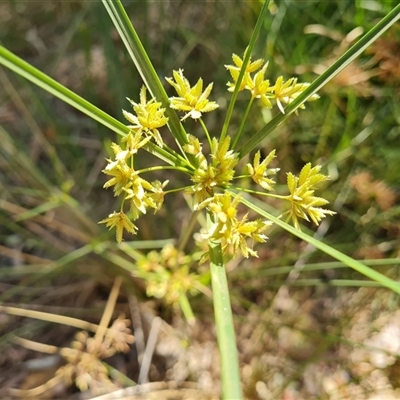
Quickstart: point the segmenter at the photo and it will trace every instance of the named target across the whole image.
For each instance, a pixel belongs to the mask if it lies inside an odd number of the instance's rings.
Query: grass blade
[[[249,61],[251,54],[264,21],[264,19],[268,11],[269,0],[266,0],[263,5],[252,34],[251,38],[249,42],[248,48],[243,60],[243,64],[239,74],[235,89],[232,95],[226,115],[221,133],[220,140],[222,141],[225,137],[228,131],[229,123],[233,113],[233,109],[238,95],[240,86],[243,78],[245,70]]]
[[[305,241],[327,254],[371,279],[390,289],[394,292],[400,294],[400,284],[397,282],[368,267],[360,262],[342,253],[328,245],[296,229],[290,225],[277,218],[255,205],[250,201],[242,197],[241,202],[248,207],[262,216],[294,235]],[[249,195],[248,198],[252,198]]]
[[[122,123],[83,98],[26,62],[2,46],[0,46],[0,63],[14,72],[25,78],[53,95],[67,103],[118,134],[124,137],[129,132],[129,128]],[[177,166],[185,166],[176,156],[168,152],[149,142],[145,148],[148,151],[169,164]]]
[[[102,0],[103,4],[110,16],[126,48],[142,78],[153,97],[160,101],[166,109],[166,114],[169,119],[168,125],[172,134],[181,147],[187,142],[186,132],[177,115],[169,106],[169,99],[157,74],[133,26],[130,21],[120,0]]]
[[[241,147],[240,154],[240,159],[245,156],[258,145],[279,125],[284,121],[295,111],[309,98],[325,85],[332,79],[356,58],[371,44],[397,21],[400,19],[400,3],[355,44],[346,52],[330,67],[313,82],[307,89],[285,108],[285,114],[280,113],[276,116],[265,126],[253,136]]]

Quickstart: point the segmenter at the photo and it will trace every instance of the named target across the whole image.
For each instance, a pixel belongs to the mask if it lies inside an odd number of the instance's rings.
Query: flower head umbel
[[[251,255],[257,257],[257,252],[248,246],[246,238],[258,242],[264,242],[269,238],[263,233],[272,223],[268,221],[263,221],[259,219],[254,221],[247,221],[247,214],[240,220],[236,217],[237,213],[237,207],[240,201],[239,195],[232,200],[230,193],[226,192],[223,194],[217,194],[207,202],[207,208],[211,211],[214,220],[211,228],[207,234],[207,239],[221,240],[224,255],[230,251],[234,257],[239,250],[243,256],[247,258]]]
[[[135,275],[144,279],[147,283],[146,291],[147,295],[162,299],[168,304],[177,305],[182,296],[189,291],[192,295],[197,293],[200,280],[200,275],[190,272],[190,267],[193,262],[193,258],[176,249],[172,244],[167,244],[160,252],[152,251],[138,260]]]
[[[259,150],[255,155],[254,159],[253,164],[248,163],[246,165],[251,176],[254,182],[260,185],[264,189],[269,191],[273,190],[273,186],[275,183],[275,181],[267,177],[270,175],[276,174],[279,170],[279,168],[267,169],[268,166],[272,160],[275,156],[275,149],[269,153],[269,155],[260,163],[261,154]]]
[[[310,162],[302,168],[298,178],[289,172],[287,175],[287,183],[290,193],[288,199],[291,203],[291,209],[284,214],[288,214],[287,220],[292,220],[294,225],[297,229],[301,229],[297,218],[301,218],[309,221],[309,216],[316,225],[319,225],[319,222],[328,215],[332,215],[336,214],[335,212],[321,208],[320,207],[329,203],[326,199],[314,196],[315,188],[316,184],[327,180],[328,176],[319,173],[321,167],[318,165],[312,168]]]
[[[113,187],[115,196],[123,195],[123,204],[128,202],[131,215],[130,219],[124,211],[122,206],[120,212],[115,212],[99,223],[104,223],[111,229],[116,228],[117,243],[121,243],[124,230],[135,235],[138,229],[131,220],[136,220],[140,214],[146,214],[147,208],[154,208],[156,213],[161,207],[164,199],[164,189],[168,182],[167,180],[163,184],[159,181],[150,182],[141,177],[139,172],[132,167],[133,163],[133,156],[143,144],[147,143],[151,138],[149,137],[141,138],[141,134],[139,130],[135,134],[129,133],[123,140],[125,147],[124,149],[116,143],[112,143],[111,147],[116,159],[107,159],[108,164],[103,171],[105,174],[112,177],[102,186],[105,188]]]
[[[88,389],[93,393],[98,394],[115,390],[117,387],[113,382],[110,372],[101,360],[103,359],[110,358],[118,352],[128,352],[135,339],[128,327],[130,322],[122,314],[118,319],[113,322],[112,326],[106,329],[104,336],[100,337],[92,337],[85,331],[79,331],[75,336],[75,340],[71,343],[70,347],[59,348],[59,352],[66,362],[56,372],[56,377],[68,384],[74,383],[81,391],[87,391]]]
[[[165,109],[160,107],[162,104],[154,99],[147,101],[146,96],[146,88],[144,85],[140,92],[140,103],[136,103],[128,98],[128,100],[132,105],[136,115],[123,110],[123,113],[126,119],[134,125],[128,126],[136,132],[144,133],[147,136],[154,137],[157,144],[161,147],[163,146],[163,141],[158,129],[163,126],[168,122],[168,118],[164,116]]]
[[[289,104],[303,92],[307,89],[310,84],[308,83],[297,83],[297,78],[291,78],[285,82],[281,75],[276,81],[275,85],[273,88],[274,96],[276,100],[278,107],[283,114],[285,113],[282,103]],[[307,101],[313,101],[318,99],[320,97],[316,94],[313,94]],[[299,108],[303,109],[306,107],[302,103]]]
[[[189,117],[193,119],[200,119],[203,113],[213,111],[219,107],[217,103],[213,101],[209,101],[208,98],[211,92],[213,85],[211,82],[203,92],[203,80],[200,78],[195,86],[191,87],[189,81],[184,77],[182,68],[177,71],[173,71],[173,78],[166,78],[167,82],[174,87],[179,97],[171,97],[170,99],[172,108],[177,110],[186,112],[186,115],[181,119],[184,120]]]
[[[184,191],[193,196],[193,208],[197,211],[206,210],[213,221],[206,234],[207,239],[221,241],[224,254],[234,255],[239,252],[245,257],[258,255],[247,242],[264,242],[267,238],[264,232],[271,223],[261,220],[249,221],[246,213],[240,220],[237,216],[240,195],[232,198],[229,189],[242,190],[232,182],[236,179],[250,178],[266,192],[262,192],[247,188],[243,191],[289,201],[292,207],[285,214],[288,220],[292,220],[296,228],[300,227],[298,218],[310,219],[317,224],[326,216],[335,213],[320,207],[328,203],[325,199],[314,196],[315,185],[328,177],[319,173],[320,167],[305,166],[298,177],[290,173],[286,176],[290,195],[273,194],[275,183],[273,177],[280,168],[268,168],[275,157],[276,150],[272,150],[264,159],[258,150],[252,161],[246,165],[248,173],[244,175],[237,175],[236,167],[239,162],[239,154],[236,150],[254,99],[259,99],[265,107],[271,108],[274,100],[284,114],[284,105],[289,104],[308,88],[309,83],[298,83],[296,78],[285,80],[280,76],[273,86],[265,76],[269,65],[262,59],[250,60],[244,65],[247,48],[242,58],[233,53],[233,65],[225,65],[234,82],[228,82],[228,90],[232,93],[235,89],[250,91],[251,97],[241,122],[232,139],[227,130],[229,124],[224,125],[220,138],[211,136],[202,118],[202,114],[215,110],[219,106],[216,102],[208,100],[213,87],[211,82],[203,91],[203,81],[200,77],[195,85],[191,86],[182,69],[173,71],[173,77],[165,79],[177,91],[177,96],[169,99],[171,108],[185,113],[183,120],[189,118],[198,119],[207,140],[206,146],[194,135],[179,136],[178,145],[181,154],[165,145],[158,130],[168,122],[162,103],[146,99],[146,87],[141,87],[139,104],[130,99],[134,113],[122,111],[130,123],[130,131],[119,144],[113,143],[111,147],[114,156],[103,171],[109,178],[105,184],[105,188],[113,187],[115,196],[122,196],[122,204],[119,212],[114,212],[101,222],[116,230],[117,241],[121,243],[124,230],[134,234],[139,230],[133,222],[149,209],[160,210],[166,193]],[[164,191],[168,181],[149,181],[143,178],[142,174],[166,169],[180,171],[189,175],[191,185]],[[153,166],[139,170],[135,169],[136,154],[143,147],[169,164],[165,166]],[[238,78],[243,67],[243,78],[238,88]],[[164,283],[172,277],[162,269],[166,279]],[[161,283],[156,288],[165,294]],[[319,96],[313,95],[307,100],[315,100]],[[154,138],[156,144],[147,145]],[[177,133],[172,131],[174,137],[178,138]],[[204,146],[209,153],[204,153]]]
[[[264,63],[264,59],[259,59],[253,62],[250,59],[246,67],[243,78],[240,84],[239,91],[246,90],[250,91],[253,99],[260,99],[263,105],[268,108],[272,108],[271,100],[274,98],[281,113],[285,113],[283,104],[289,104],[305,90],[309,87],[310,83],[297,83],[297,78],[291,78],[285,82],[281,75],[276,81],[275,85],[271,86],[269,80],[264,78],[265,73],[268,67],[268,62]],[[228,82],[228,91],[233,92],[237,84],[240,72],[246,52],[242,59],[234,53],[232,57],[235,65],[225,65],[235,82]],[[314,94],[306,101],[313,101],[319,98],[318,94]],[[299,108],[304,109],[304,104],[300,104]]]
[[[211,162],[208,162],[202,153],[202,149],[197,138],[189,135],[188,139],[189,143],[184,146],[185,151],[196,156],[199,160],[199,166],[195,171],[191,179],[195,184],[186,190],[189,193],[194,195],[194,209],[198,209],[202,208],[202,203],[208,198],[214,196],[214,190],[218,187],[223,188],[229,185],[235,173],[234,169],[238,161],[238,155],[234,151],[229,149],[230,143],[230,138],[229,136],[220,142],[214,137],[211,142]]]
[[[228,91],[233,92],[235,88],[243,63],[245,53],[242,60],[237,54],[232,54],[232,59],[235,65],[225,65],[225,67],[230,73],[234,81],[235,82],[228,82],[227,87],[228,85]],[[250,74],[260,69],[265,60],[261,59],[258,59],[252,62],[250,57],[249,61],[246,67],[243,79],[240,86],[239,91],[250,88],[248,84],[251,79]]]
[[[133,234],[135,234],[138,229],[123,211],[118,212],[114,212],[98,223],[105,223],[110,230],[114,228],[116,229],[116,239],[119,244],[122,240],[123,232],[125,230]]]

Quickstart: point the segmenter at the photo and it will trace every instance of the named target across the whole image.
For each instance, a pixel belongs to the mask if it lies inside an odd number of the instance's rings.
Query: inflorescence
[[[156,212],[162,207],[164,196],[170,192],[184,190],[193,197],[193,210],[207,210],[212,222],[203,238],[221,241],[223,254],[231,256],[240,253],[245,257],[258,255],[248,241],[261,243],[267,240],[265,232],[272,223],[261,219],[249,220],[248,214],[238,218],[238,207],[241,199],[240,188],[232,182],[238,179],[250,179],[264,191],[255,193],[281,199],[289,203],[288,210],[281,215],[293,223],[296,228],[300,230],[299,219],[311,220],[318,225],[323,218],[335,212],[321,208],[329,202],[323,198],[314,196],[317,184],[327,180],[329,177],[320,173],[321,166],[311,166],[310,162],[304,166],[298,177],[289,172],[287,176],[288,195],[273,194],[275,182],[273,178],[280,168],[268,168],[275,157],[276,150],[272,150],[264,159],[257,150],[252,163],[247,164],[247,175],[237,175],[236,167],[239,161],[239,156],[235,149],[238,135],[233,142],[229,136],[221,138],[211,137],[202,119],[203,114],[216,110],[219,106],[216,102],[208,100],[213,86],[212,82],[203,91],[203,79],[199,79],[193,88],[184,75],[183,70],[173,71],[173,77],[165,80],[176,90],[177,96],[169,98],[171,108],[184,113],[180,121],[185,121],[189,118],[199,121],[205,133],[206,145],[197,137],[187,133],[186,142],[180,149],[187,168],[181,165],[153,167],[141,170],[135,169],[135,157],[139,150],[148,146],[150,142],[168,152],[159,130],[169,122],[162,104],[155,99],[147,100],[146,87],[141,88],[139,104],[129,99],[134,112],[122,111],[129,124],[130,131],[122,141],[121,145],[112,143],[113,158],[107,160],[108,164],[103,171],[110,179],[105,183],[104,188],[113,187],[114,194],[122,198],[120,209],[112,213],[99,223],[105,223],[110,229],[115,228],[117,242],[122,242],[124,230],[136,235],[138,228],[134,222],[150,208]],[[285,113],[284,106],[289,104],[308,87],[309,83],[298,83],[296,78],[291,78],[285,81],[281,75],[272,86],[265,76],[268,66],[261,58],[253,62],[250,58],[239,86],[238,91],[247,91],[251,93],[250,106],[255,99],[259,99],[262,105],[271,109],[274,102],[282,113]],[[149,181],[142,177],[145,173],[166,168],[184,172],[190,175],[191,184],[187,187],[165,191],[168,181]],[[228,91],[232,92],[236,89],[244,58],[233,54],[233,65],[226,65],[226,69],[230,72],[233,82],[228,82]],[[313,95],[307,100],[316,100],[319,95]],[[305,108],[303,103],[299,108]]]

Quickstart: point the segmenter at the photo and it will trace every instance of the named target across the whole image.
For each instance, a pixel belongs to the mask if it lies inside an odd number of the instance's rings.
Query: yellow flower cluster
[[[239,91],[246,90],[250,91],[252,98],[260,99],[263,105],[272,109],[271,99],[275,99],[278,107],[282,113],[285,113],[282,103],[289,104],[305,90],[309,85],[309,83],[297,83],[297,78],[291,78],[285,82],[282,76],[278,77],[275,84],[271,86],[269,80],[264,78],[265,73],[268,67],[268,61],[264,65],[264,60],[258,59],[252,63],[250,58],[244,73],[243,79],[240,84]],[[232,57],[234,65],[224,65],[232,76],[233,82],[228,82],[228,89],[231,93],[235,90],[245,55],[241,58],[234,53]],[[307,100],[312,101],[320,98],[316,93]],[[258,72],[253,75],[250,75],[258,70]],[[300,108],[305,108],[303,103]]]
[[[269,238],[263,233],[272,223],[268,221],[264,221],[259,219],[252,221],[247,220],[248,213],[240,220],[237,217],[237,207],[240,201],[240,195],[237,195],[232,201],[230,193],[226,192],[223,194],[217,194],[207,202],[208,209],[212,212],[214,221],[206,236],[207,239],[221,240],[223,254],[231,252],[234,257],[239,250],[243,256],[247,258],[251,255],[257,257],[257,252],[248,246],[246,239],[250,238],[254,241],[262,243]]]
[[[193,185],[185,188],[193,197],[193,206],[195,210],[207,209],[213,222],[205,237],[211,240],[220,240],[224,254],[236,254],[240,252],[245,258],[258,255],[247,243],[249,238],[254,242],[265,242],[267,238],[264,232],[272,223],[260,220],[249,221],[247,213],[241,219],[236,216],[240,195],[232,199],[227,189],[236,187],[232,183],[233,179],[250,178],[265,191],[272,192],[275,182],[272,178],[280,169],[268,167],[275,157],[274,149],[263,160],[260,151],[256,152],[252,163],[246,164],[248,175],[235,176],[235,169],[239,161],[238,153],[231,149],[231,139],[229,135],[221,139],[211,138],[201,118],[203,114],[219,108],[216,102],[207,100],[214,84],[209,84],[203,92],[203,81],[201,77],[193,87],[183,74],[183,70],[173,71],[173,78],[166,78],[167,82],[176,90],[178,97],[170,97],[170,107],[185,113],[183,120],[190,118],[199,120],[207,138],[210,151],[209,158],[204,154],[201,141],[193,135],[188,134],[184,145],[180,148],[187,163],[187,169],[176,166],[167,167],[188,172]],[[120,211],[114,212],[101,222],[116,230],[117,241],[121,242],[124,230],[136,234],[137,228],[133,222],[150,207],[159,211],[164,199],[164,188],[168,182],[150,182],[142,178],[141,173],[153,169],[138,171],[134,169],[134,155],[153,138],[158,146],[170,151],[164,144],[159,131],[168,121],[161,104],[154,99],[147,100],[145,86],[140,93],[140,103],[128,99],[132,105],[134,113],[123,111],[130,124],[131,132],[124,138],[125,146],[111,144],[116,158],[107,160],[109,165],[102,171],[110,177],[103,187],[112,187],[116,196],[123,195],[123,203],[129,202],[130,216],[126,214],[122,206]],[[269,193],[259,193],[288,201],[291,207],[284,215],[300,230],[299,218],[312,221],[318,225],[322,218],[335,213],[320,207],[328,203],[325,199],[314,196],[316,184],[329,178],[319,172],[321,167],[307,164],[298,177],[288,172],[287,181],[290,194],[286,196]],[[170,302],[175,302],[177,297],[186,287],[183,277],[189,277],[187,263],[181,260],[176,250],[167,247],[160,253],[150,253],[139,264],[143,274],[152,277],[148,285],[149,294],[158,297],[168,296]],[[309,83],[297,83],[297,79],[291,78],[285,82],[281,76],[272,87],[265,75],[268,65],[261,58],[254,61],[250,59],[245,69],[239,90],[249,90],[251,94],[250,107],[254,99],[259,99],[267,107],[272,107],[271,99],[275,101],[284,114],[283,104],[289,104],[308,87]],[[227,84],[229,92],[235,90],[244,60],[233,54],[234,65],[226,65],[234,81]],[[172,258],[178,267],[171,272],[166,265]],[[308,100],[315,100],[318,96],[314,95]],[[152,167],[160,170],[165,167]],[[170,191],[185,189],[179,188]]]
[[[201,145],[198,139],[192,135],[188,135],[188,144],[184,146],[184,150],[189,154],[194,155],[199,161],[199,165],[190,179],[195,183],[186,191],[194,196],[194,209],[199,209],[203,208],[202,203],[208,198],[214,196],[214,191],[217,187],[224,188],[228,186],[234,175],[235,171],[235,167],[238,162],[238,156],[234,151],[229,149],[230,143],[230,137],[226,137],[221,143],[215,138],[212,139],[211,146],[211,162],[208,162],[206,158],[203,154]]]
[[[212,90],[213,84],[209,84],[203,92],[203,80],[200,78],[195,86],[191,87],[189,81],[184,77],[182,68],[177,71],[173,71],[173,78],[166,78],[167,82],[174,87],[179,97],[170,97],[171,104],[169,105],[174,109],[186,112],[186,115],[181,119],[184,120],[189,117],[193,119],[199,119],[202,115],[202,113],[213,111],[219,107],[216,102],[210,102],[208,98]]]
[[[309,221],[308,215],[316,225],[327,215],[332,215],[336,214],[335,212],[321,208],[320,207],[329,203],[326,199],[314,196],[315,188],[315,184],[328,180],[328,176],[319,173],[321,167],[318,165],[312,168],[310,162],[302,168],[298,178],[289,172],[287,175],[287,183],[290,193],[291,194],[287,197],[291,204],[291,209],[284,214],[288,214],[287,221],[292,220],[294,225],[297,229],[300,229],[298,218],[301,218]]]
[[[163,147],[163,141],[158,129],[163,126],[168,122],[168,118],[164,116],[165,109],[161,107],[161,103],[155,101],[155,98],[147,102],[146,95],[146,88],[144,85],[140,92],[140,103],[136,103],[128,98],[128,100],[132,105],[136,115],[133,114],[124,110],[123,113],[126,119],[134,125],[127,126],[137,133],[143,134],[147,137],[154,137],[157,144],[161,147]]]
[[[154,100],[146,101],[146,89],[144,86],[140,93],[140,103],[131,102],[136,115],[123,111],[127,120],[135,125],[130,125],[131,131],[123,140],[125,148],[113,142],[111,147],[116,159],[107,159],[108,164],[102,172],[112,178],[104,184],[104,188],[114,187],[115,196],[124,195],[120,212],[114,212],[100,222],[105,224],[110,229],[116,228],[116,239],[119,244],[122,240],[123,232],[125,230],[135,235],[138,229],[132,221],[137,219],[141,213],[145,214],[147,208],[153,208],[156,212],[161,208],[164,198],[164,188],[168,181],[162,183],[156,180],[151,183],[139,176],[139,172],[133,168],[133,156],[153,138],[159,146],[163,147],[163,142],[158,129],[166,124],[168,120],[164,115],[164,110],[159,103]],[[123,205],[128,200],[131,219],[123,209]]]
[[[279,168],[267,169],[268,166],[275,156],[276,151],[274,150],[269,153],[269,154],[260,164],[261,152],[257,151],[252,164],[248,163],[246,165],[248,169],[250,175],[254,182],[260,185],[264,189],[269,191],[273,190],[273,186],[275,183],[275,181],[267,177],[270,175],[276,174],[279,170]]]
[[[193,261],[191,257],[176,249],[172,244],[167,244],[160,252],[152,251],[142,258],[138,260],[135,275],[144,279],[147,283],[146,287],[147,295],[152,297],[161,298],[168,304],[178,304],[180,297],[189,291],[193,294],[197,293],[196,287],[200,280],[200,276],[189,272],[190,267]]]

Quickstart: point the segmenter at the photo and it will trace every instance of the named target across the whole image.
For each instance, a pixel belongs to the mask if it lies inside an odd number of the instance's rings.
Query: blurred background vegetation
[[[122,273],[127,279],[125,290],[120,294],[115,316],[122,312],[132,317],[136,308],[146,336],[156,314],[164,321],[150,369],[150,381],[197,381],[201,390],[214,392],[219,386],[211,300],[203,294],[191,299],[198,325],[189,329],[179,311],[147,296],[143,282],[131,278],[124,261],[125,253],[114,244],[114,236],[96,223],[118,207],[111,192],[101,189],[106,179],[102,173],[115,134],[4,68],[0,70],[0,302],[5,305],[75,317],[98,323],[115,276]],[[267,244],[258,247],[260,258],[247,263],[234,259],[229,268],[244,389],[248,399],[369,399],[378,394],[394,399],[400,397],[399,365],[400,331],[398,297],[363,280],[362,276],[327,257],[275,227]],[[328,219],[318,228],[317,237],[346,254],[362,260],[393,279],[399,280],[400,215],[400,26],[395,25],[318,94],[322,97],[276,130],[261,146],[264,155],[276,147],[280,183],[285,184],[286,171],[298,172],[306,162],[320,163],[331,178],[323,192],[338,215]],[[0,44],[123,122],[122,109],[128,109],[127,97],[137,101],[142,82],[100,1],[56,2],[4,1],[0,3]],[[224,66],[231,63],[232,53],[243,55],[261,6],[259,1],[124,1],[127,11],[160,77],[171,76],[173,69],[183,68],[191,83],[202,77],[205,83],[214,82],[212,98],[220,104],[219,111],[205,117],[211,135],[220,131],[229,96],[225,86],[230,77]],[[269,60],[268,76],[272,82],[280,75],[310,82],[398,3],[394,0],[366,1],[273,1],[253,57]],[[52,376],[44,373],[32,383],[33,372],[26,367],[26,362],[43,356],[10,343],[12,334],[61,347],[72,341],[76,329],[0,312],[0,387],[28,388],[41,384]],[[167,240],[178,238],[190,213],[182,195],[170,195],[162,212],[139,219],[139,236],[125,240],[145,241],[139,246],[161,247]],[[139,375],[138,350],[133,347],[131,352],[109,362],[134,382]],[[271,110],[254,107],[244,131],[248,138],[272,118]],[[60,393],[49,392],[49,397],[66,396],[79,398],[75,388],[62,388]],[[240,95],[233,123],[237,125],[247,104]],[[187,121],[189,133],[199,129],[195,122]],[[155,176],[180,184],[166,173]]]

